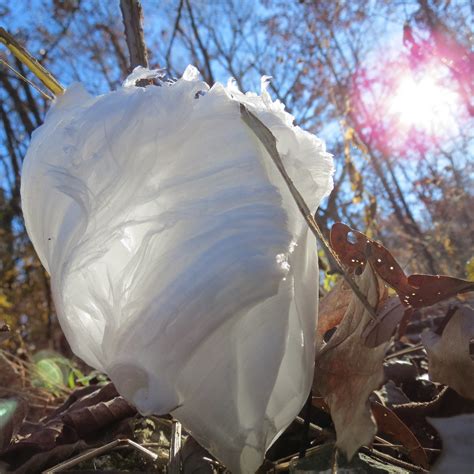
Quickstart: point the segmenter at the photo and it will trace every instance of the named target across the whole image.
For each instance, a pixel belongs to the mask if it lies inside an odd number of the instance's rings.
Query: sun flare
[[[414,128],[437,135],[452,132],[456,127],[455,113],[458,106],[458,96],[456,92],[441,84],[439,80],[431,74],[427,74],[418,80],[409,72],[402,76],[395,89],[390,103],[389,112],[396,117],[400,125],[406,128]]]

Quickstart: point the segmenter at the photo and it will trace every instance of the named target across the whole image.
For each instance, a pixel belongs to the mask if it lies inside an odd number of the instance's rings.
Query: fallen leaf
[[[378,427],[379,431],[392,436],[402,444],[407,450],[409,456],[414,463],[426,469],[429,469],[429,462],[425,451],[416,437],[413,433],[392,410],[377,402],[373,402],[371,405],[372,411]]]
[[[79,437],[84,437],[91,433],[95,432],[117,421],[134,415],[136,411],[123,397],[119,396],[105,402],[101,402],[95,405],[67,412],[62,417],[63,422],[75,430]]]
[[[366,263],[366,246],[371,240],[362,233],[357,231],[342,223],[338,222],[332,226],[330,234],[330,245],[340,258],[341,262],[353,270],[360,266],[364,266]]]
[[[462,396],[474,400],[474,362],[470,355],[470,341],[474,336],[474,309],[468,306],[463,306],[457,310],[446,325],[441,336],[430,330],[423,332],[421,338],[428,355],[429,373],[431,380],[448,385]]]
[[[474,290],[474,282],[451,277],[450,276],[414,274],[407,277],[403,270],[396,260],[384,246],[370,239],[363,234],[342,223],[335,223],[331,229],[330,238],[331,246],[338,255],[341,261],[353,271],[360,267],[364,267],[369,261],[380,278],[396,291],[403,304],[415,308],[430,306],[458,294]]]
[[[466,474],[472,474],[474,465],[474,452],[472,442],[474,435],[474,414],[465,414],[448,418],[428,418],[429,423],[433,425],[441,436],[443,444],[443,448],[440,456],[431,470],[431,474],[443,474],[447,473]]]
[[[432,275],[414,274],[407,277],[408,283],[413,290],[412,293],[411,306],[415,307],[421,307],[430,306],[445,299],[449,298],[458,294],[470,291],[474,291],[474,282],[442,275]]]
[[[47,451],[36,452],[27,457],[20,459],[24,461],[12,471],[12,463],[4,462],[0,461],[0,472],[13,472],[16,474],[28,474],[40,472],[44,468],[48,466],[53,466],[81,452],[91,448],[96,447],[99,443],[89,444],[82,440],[80,440],[74,443],[58,445]]]
[[[37,457],[37,462],[42,461],[42,465],[35,465],[37,469],[50,462],[58,462],[64,460],[63,455],[69,455],[79,447],[95,443],[98,436],[111,426],[115,426],[119,422],[136,414],[136,410],[118,394],[112,383],[100,387],[87,387],[74,392],[64,404],[39,423],[27,423],[20,432],[21,436],[19,440],[8,447],[1,455],[1,460],[7,463],[16,472],[28,472],[27,466],[31,465],[30,461],[33,457]]]
[[[372,348],[377,346],[389,340],[394,333],[397,326],[407,310],[402,304],[398,297],[389,297],[381,306],[377,311],[376,320],[372,319],[369,321],[362,334],[363,339],[366,346]]]
[[[111,384],[106,384],[100,391],[98,385],[91,385],[75,389],[69,396],[64,403],[51,412],[44,420],[44,423],[53,419],[70,408],[74,403],[74,409],[92,405],[101,401],[108,400],[116,396],[117,394],[115,387]]]
[[[376,425],[371,413],[368,398],[372,391],[380,387],[384,380],[383,361],[388,344],[384,342],[375,348],[370,348],[364,345],[362,334],[371,316],[354,294],[342,321],[328,343],[324,346],[316,357],[314,389],[324,397],[330,409],[337,435],[337,445],[350,459],[360,446],[370,444],[377,430]],[[355,281],[372,306],[376,306],[380,297],[378,279],[369,264],[360,276],[355,275]]]
[[[396,291],[403,304],[413,308],[420,308],[430,306],[460,293],[474,290],[474,282],[443,275],[434,275],[414,274],[407,277],[398,263],[388,250],[380,244],[372,241],[368,246],[369,250],[369,255],[368,259],[379,276],[391,287]]]
[[[338,325],[341,321],[348,307],[352,297],[352,291],[342,277],[331,290],[320,301],[319,308],[317,334],[318,341],[321,342],[326,332]]]

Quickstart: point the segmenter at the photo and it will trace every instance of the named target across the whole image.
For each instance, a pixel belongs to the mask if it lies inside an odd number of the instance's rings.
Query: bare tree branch
[[[143,18],[143,13],[140,0],[120,0],[120,6],[122,14],[125,31],[126,40],[129,51],[130,61],[130,68],[131,70],[140,65],[148,68],[148,57],[145,42],[142,22]]]
[[[168,69],[169,71],[170,67],[170,57],[175,37],[179,27],[182,11],[183,4],[183,0],[180,0],[177,12],[177,14],[170,41],[165,57],[165,65]]]
[[[201,39],[194,17],[191,6],[189,0],[186,0],[186,5],[189,13],[191,25],[193,32],[205,62],[207,74],[206,80],[211,86],[215,82],[211,67],[210,60],[208,52]]]

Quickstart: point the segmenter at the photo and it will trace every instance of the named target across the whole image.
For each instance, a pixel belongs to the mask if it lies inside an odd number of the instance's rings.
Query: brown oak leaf
[[[364,343],[369,347],[375,347],[380,344],[389,340],[395,331],[396,328],[406,312],[411,310],[403,306],[398,297],[394,296],[389,298],[382,303],[377,311],[377,318],[369,321],[363,332]]]
[[[369,261],[379,276],[396,291],[403,303],[414,308],[430,306],[438,302],[461,293],[474,290],[474,282],[443,275],[433,275],[415,274],[407,276],[396,260],[384,246],[344,224],[339,222],[334,224],[331,230],[330,237],[331,246],[337,254],[341,261],[352,271],[365,266]]]
[[[428,458],[425,451],[414,434],[400,418],[389,408],[377,402],[373,402],[371,405],[373,414],[376,420],[379,431],[392,436],[406,448],[410,457],[414,463],[428,470],[429,466]]]
[[[322,343],[323,337],[325,333],[336,326],[341,322],[343,317],[352,298],[352,291],[346,282],[341,278],[336,284],[320,301],[318,318],[317,337],[318,343]]]
[[[343,319],[328,343],[324,346],[316,357],[314,389],[324,397],[330,409],[337,436],[337,445],[350,459],[360,446],[370,444],[377,430],[375,422],[371,413],[368,398],[372,391],[380,387],[384,379],[383,360],[389,343],[383,343],[374,348],[365,347],[362,334],[371,317],[363,304],[353,295]],[[355,275],[355,281],[372,306],[376,306],[380,298],[378,278],[369,264],[360,276]]]
[[[474,399],[474,362],[471,357],[469,347],[470,341],[474,336],[474,309],[468,305],[458,308],[444,328],[441,336],[430,330],[425,331],[421,337],[428,355],[429,375],[432,380],[449,386],[465,398]]]
[[[2,454],[0,458],[14,473],[31,472],[32,461],[36,470],[48,465],[65,459],[60,457],[68,455],[79,447],[93,445],[102,436],[106,436],[107,430],[122,421],[135,415],[137,411],[118,394],[112,383],[102,386],[93,386],[77,389],[63,404],[39,423],[27,423],[20,431],[21,438],[10,445]]]

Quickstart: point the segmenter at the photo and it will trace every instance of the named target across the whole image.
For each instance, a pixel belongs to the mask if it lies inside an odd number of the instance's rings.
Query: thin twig
[[[361,447],[359,451],[367,455],[372,456],[389,463],[407,470],[410,472],[414,472],[429,473],[429,472],[421,467],[398,459],[374,449],[372,449],[365,447]]]
[[[176,35],[177,31],[178,31],[182,13],[183,5],[183,0],[180,0],[180,1],[178,6],[177,15],[174,26],[169,45],[165,56],[165,64],[168,69],[168,73],[169,72],[170,66],[170,58],[171,52]]]
[[[275,466],[273,467],[277,470],[281,470],[287,468],[292,460],[298,461],[298,453],[294,453],[290,455],[279,459],[274,462]],[[323,450],[327,448],[328,444],[334,444],[332,443],[326,443],[321,445],[315,446],[307,449],[306,453],[306,457],[309,457],[315,454],[319,451]]]
[[[309,424],[309,429],[321,436],[325,437],[325,438],[330,440],[334,440],[335,436],[334,432],[330,430],[321,427],[311,422]],[[299,424],[303,425],[306,421],[304,419],[298,416],[294,420]]]
[[[310,427],[311,416],[312,400],[312,390],[310,390],[304,409],[304,421],[302,429],[300,444],[299,458],[301,459],[305,457],[306,452],[308,445],[308,438]]]
[[[402,446],[404,445],[390,443],[384,440],[383,441],[385,442],[376,443],[372,443],[372,447],[389,447],[395,449],[406,449],[406,446]],[[440,449],[423,447],[423,450],[433,452],[441,452],[442,450]]]
[[[0,63],[4,64],[9,69],[22,80],[27,83],[35,89],[48,100],[53,100],[54,98],[50,96],[36,85],[32,82],[29,80],[7,62],[0,58]]]
[[[139,451],[147,456],[154,461],[158,460],[158,455],[129,439],[117,439],[105,445],[89,450],[42,472],[42,474],[52,474],[63,471],[67,469],[75,466],[80,463],[94,458],[104,454],[116,448],[131,447]]]
[[[202,41],[197,27],[189,0],[185,0],[190,19],[192,29],[200,50],[203,56],[206,67],[208,77],[206,78],[210,85],[214,84],[214,79],[211,66],[209,55],[207,50]]]
[[[138,451],[147,456],[155,462],[158,458],[158,454],[155,453],[147,449],[143,446],[130,439],[126,439],[124,440],[120,440],[122,441],[124,445],[128,445]]]
[[[331,474],[337,474],[338,468],[338,450],[336,445],[334,445],[331,458]]]
[[[418,345],[400,350],[391,354],[387,355],[384,360],[389,360],[394,358],[398,358],[399,356],[404,355],[421,350],[425,349],[424,348],[423,344],[418,344]]]
[[[32,56],[29,52],[12,37],[4,28],[0,27],[0,43],[4,44],[18,60],[28,68],[44,85],[48,89],[56,96],[64,93],[64,88],[44,66],[40,64],[38,60]]]
[[[243,120],[261,142],[274,162],[287,185],[300,211],[313,234],[317,237],[325,248],[333,257],[339,270],[357,297],[364,306],[372,318],[376,320],[376,312],[349,274],[345,271],[339,258],[329,244],[324,236],[308,206],[284,168],[276,146],[276,139],[270,130],[252,113],[241,103],[240,108],[241,116]]]
[[[143,19],[143,13],[140,0],[120,0],[120,7],[122,14],[126,40],[129,52],[131,70],[138,66],[148,67],[148,58],[144,35],[143,27],[142,23]]]
[[[179,474],[181,470],[180,467],[180,461],[181,439],[182,427],[180,422],[176,420],[173,420],[171,435],[171,438],[169,454],[168,473],[171,474]]]

